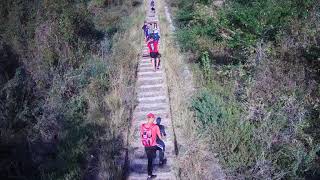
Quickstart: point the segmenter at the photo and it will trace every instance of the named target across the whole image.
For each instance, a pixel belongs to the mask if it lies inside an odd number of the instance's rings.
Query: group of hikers
[[[165,148],[165,144],[163,139],[166,135],[164,126],[160,124],[162,119],[159,117],[155,118],[155,114],[149,113],[146,118],[147,118],[147,122],[141,125],[140,131],[140,135],[143,146],[144,146],[148,161],[147,169],[148,175],[148,179],[152,179],[157,176],[152,173],[153,169],[153,161],[156,157],[157,153],[155,152],[159,151],[159,165],[161,166],[165,165],[167,160],[164,156]],[[151,59],[151,62],[155,71],[160,70],[160,58],[161,56],[159,52],[159,43],[160,37],[158,29],[156,22],[150,22],[144,21],[144,24],[142,28],[145,36],[145,41],[147,45]],[[150,1],[151,12],[155,13],[155,4],[154,0]],[[156,119],[156,123],[154,122]]]
[[[157,27],[157,23],[151,24],[153,23],[148,24],[145,20],[143,27],[142,28],[144,32],[145,38],[149,51],[151,59],[152,64],[154,68],[154,71],[160,69],[160,59],[161,55],[159,52],[159,43],[160,37],[159,32]]]
[[[155,114],[149,113],[146,118],[147,118],[147,122],[141,125],[140,132],[141,139],[143,146],[144,146],[148,161],[147,169],[148,175],[148,179],[152,179],[157,176],[152,173],[153,169],[153,161],[156,157],[157,151],[159,151],[159,165],[161,166],[165,165],[167,160],[164,156],[165,149],[165,145],[163,139],[166,135],[164,126],[160,124],[161,122],[161,117],[155,118]],[[151,59],[152,64],[155,72],[160,69],[160,58],[161,56],[159,52],[159,43],[160,37],[156,22],[149,22],[145,21],[142,28],[145,36],[145,41],[147,45]],[[151,0],[150,7],[151,5],[151,12],[155,13],[155,5],[154,0]],[[156,123],[154,122],[156,119]]]

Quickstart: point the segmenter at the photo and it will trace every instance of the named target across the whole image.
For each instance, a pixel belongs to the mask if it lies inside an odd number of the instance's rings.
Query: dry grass
[[[143,6],[139,6],[129,17],[124,18],[124,24],[120,28],[124,30],[116,34],[113,39],[113,43],[112,54],[103,58],[106,62],[108,66],[109,87],[107,92],[104,97],[98,97],[95,95],[89,96],[93,93],[100,90],[95,89],[97,87],[93,82],[87,92],[90,102],[89,106],[91,110],[89,116],[93,117],[97,119],[96,123],[104,124],[105,128],[109,128],[110,132],[101,138],[99,146],[99,163],[97,164],[98,174],[99,179],[108,179],[111,177],[115,179],[121,179],[123,175],[123,170],[125,154],[127,143],[127,137],[129,122],[131,115],[131,111],[135,105],[135,94],[134,90],[135,82],[135,72],[138,61],[138,55],[141,50],[141,37],[140,26],[143,22],[144,14]],[[119,145],[122,149],[116,149],[119,147],[109,147],[111,146],[110,142],[119,140],[121,142],[114,142],[113,145]],[[103,108],[106,113],[101,113],[101,103]]]
[[[131,1],[105,8],[101,7],[88,7],[88,2],[62,1],[28,2],[12,1],[10,7],[6,1],[0,4],[0,8],[9,15],[0,18],[5,31],[1,32],[0,52],[5,51],[1,57],[8,62],[18,61],[21,68],[11,67],[12,77],[0,90],[0,133],[0,150],[4,149],[4,156],[0,163],[0,179],[7,179],[13,177],[21,179],[122,179],[122,168],[127,139],[128,124],[135,101],[134,96],[135,73],[142,37],[140,26],[143,22],[143,6],[132,6]]]
[[[216,164],[217,163],[207,144],[208,140],[206,138],[198,136],[197,129],[198,125],[195,120],[193,113],[189,109],[191,100],[191,96],[195,93],[194,84],[195,80],[184,60],[187,59],[183,54],[179,52],[179,49],[175,43],[169,28],[169,23],[166,21],[164,9],[164,2],[162,1],[157,5],[160,5],[161,11],[159,15],[161,32],[161,45],[160,50],[163,55],[162,60],[166,70],[169,89],[172,114],[172,119],[176,136],[178,143],[179,153],[176,160],[176,169],[181,179],[216,179],[221,173]]]

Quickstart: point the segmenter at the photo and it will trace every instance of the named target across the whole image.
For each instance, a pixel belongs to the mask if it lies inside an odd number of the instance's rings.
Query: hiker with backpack
[[[160,39],[160,37],[159,32],[157,28],[154,28],[153,32],[154,40],[158,42]]]
[[[160,68],[160,55],[158,51],[158,41],[155,41],[153,35],[151,35],[149,41],[148,39],[147,44],[149,51],[150,55],[153,67],[154,67],[154,71],[155,71]]]
[[[154,38],[154,42],[155,40],[159,45],[160,36],[157,28],[156,27],[153,31],[153,34],[152,34]],[[157,60],[158,59],[157,69],[159,69],[161,62],[161,58],[160,60],[161,54],[158,52]]]
[[[161,141],[162,140],[161,133],[160,135],[160,130],[158,125],[154,124],[155,116],[154,114],[150,113],[147,116],[147,123],[145,123],[141,125],[140,134],[142,142],[143,146],[144,145],[148,160],[148,165],[147,169],[148,173],[148,179],[152,179],[156,177],[157,176],[152,174],[153,168],[153,160],[156,156],[157,144],[156,140],[158,137]]]
[[[146,21],[144,21],[144,24],[142,28],[143,29],[146,41],[147,41],[149,34],[150,31],[148,25]]]
[[[159,150],[159,158],[160,166],[164,165],[165,164],[167,160],[164,157],[165,148],[165,144],[163,140],[157,137],[157,141],[156,139],[157,145],[157,150]],[[162,124],[161,126],[161,117],[159,117],[156,119],[156,123],[159,128],[161,137],[165,137],[166,135],[165,128]]]

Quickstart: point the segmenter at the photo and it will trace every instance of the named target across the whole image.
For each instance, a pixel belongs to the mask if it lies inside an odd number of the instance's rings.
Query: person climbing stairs
[[[139,61],[136,88],[137,90],[138,104],[133,113],[133,118],[131,123],[129,153],[129,170],[127,179],[132,180],[148,179],[147,168],[148,162],[146,152],[141,140],[140,127],[147,119],[147,114],[151,113],[158,117],[160,116],[162,125],[166,128],[166,137],[164,138],[166,163],[162,165],[157,157],[153,161],[153,173],[157,175],[156,179],[165,180],[175,180],[176,176],[173,169],[173,165],[175,157],[174,140],[174,135],[172,125],[167,83],[166,80],[166,75],[164,67],[161,68],[155,72],[150,59],[147,44],[144,43],[143,52],[141,58]],[[161,30],[159,26],[158,16],[156,12],[160,12],[158,10],[155,12],[151,11],[151,8],[147,8],[146,22],[148,23],[157,24],[158,33],[161,34]],[[147,5],[151,6],[149,0],[148,0]],[[159,44],[161,49],[161,38]],[[165,60],[165,56],[161,58]],[[155,2],[155,8],[157,7]]]

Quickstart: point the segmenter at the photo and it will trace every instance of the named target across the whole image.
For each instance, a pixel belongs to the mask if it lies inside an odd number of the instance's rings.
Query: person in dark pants
[[[145,151],[147,155],[148,163],[147,167],[148,175],[148,179],[151,179],[156,177],[157,176],[152,174],[153,168],[153,160],[156,156],[156,146],[152,146],[150,147],[145,147]]]
[[[150,38],[147,43],[147,47],[148,46],[151,59],[152,64],[154,68],[154,72],[155,71],[160,68],[160,61],[158,47],[158,41],[154,41],[153,33],[150,37]]]
[[[140,133],[142,144],[144,145],[148,160],[148,165],[147,169],[148,173],[148,179],[152,179],[156,177],[157,176],[152,174],[153,168],[153,160],[156,156],[157,142],[156,144],[157,135],[161,141],[162,140],[161,137],[159,126],[158,126],[155,124],[154,123],[155,118],[154,114],[150,113],[147,116],[147,123],[142,124],[141,126]]]
[[[164,157],[165,147],[165,143],[161,139],[157,137],[157,141],[156,139],[157,145],[157,150],[159,150],[159,158],[160,166],[164,165],[165,164],[167,160]],[[160,132],[161,137],[167,136],[166,135],[165,128],[162,124],[161,126],[161,117],[158,117],[156,120],[156,124],[158,125]]]
[[[155,4],[154,0],[151,0],[150,7],[151,5],[151,10],[154,14],[155,12]]]

